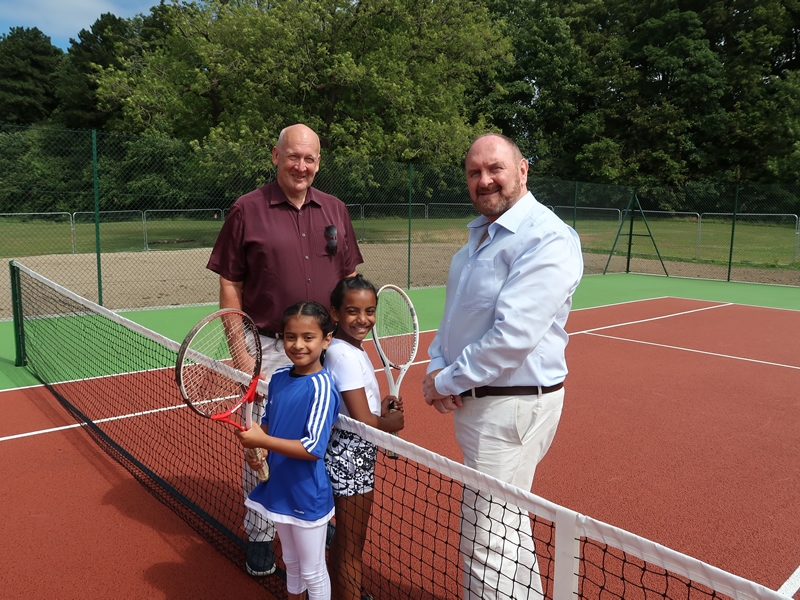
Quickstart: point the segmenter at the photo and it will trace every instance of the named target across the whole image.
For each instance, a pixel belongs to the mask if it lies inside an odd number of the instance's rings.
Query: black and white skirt
[[[334,496],[338,497],[359,495],[367,493],[374,488],[374,472],[377,455],[377,446],[366,441],[356,434],[338,428],[334,428],[326,451],[325,460],[326,467],[331,480]]]

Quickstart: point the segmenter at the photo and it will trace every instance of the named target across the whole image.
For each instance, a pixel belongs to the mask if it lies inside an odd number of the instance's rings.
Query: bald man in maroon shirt
[[[347,208],[339,199],[310,187],[320,166],[320,144],[317,134],[306,125],[299,124],[284,128],[272,153],[272,161],[278,170],[276,180],[239,198],[230,208],[206,268],[220,275],[220,308],[239,308],[252,317],[260,330],[263,351],[262,374],[267,381],[277,368],[290,363],[277,339],[284,309],[298,301],[311,299],[329,307],[331,291],[341,279],[355,274],[356,267],[363,262]],[[247,570],[252,576],[264,576],[275,572],[273,545],[275,526],[256,512],[248,510],[245,520],[245,529],[248,535]],[[243,490],[247,496],[257,482],[252,469],[244,467]],[[263,402],[256,405],[257,423],[263,411]]]

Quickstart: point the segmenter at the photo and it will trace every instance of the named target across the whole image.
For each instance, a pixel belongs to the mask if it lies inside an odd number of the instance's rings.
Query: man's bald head
[[[507,145],[512,153],[512,156],[515,161],[522,161],[523,156],[517,144],[510,138],[504,135],[496,133],[487,133],[479,136],[474,140],[467,154],[467,159],[472,150],[478,142],[487,138],[497,138],[497,140]]]
[[[318,135],[309,127],[303,124],[295,124],[285,128],[280,132],[277,145],[279,151],[296,142],[300,142],[304,141],[316,146],[316,151],[318,155],[320,151],[320,141]]]
[[[507,137],[497,134],[487,134],[481,136],[474,141],[467,154],[465,164],[467,183],[473,205],[492,222],[502,215],[527,193],[526,185],[528,170],[528,164],[515,143]]]
[[[304,124],[296,124],[285,128],[281,131],[277,145],[272,149],[272,162],[277,168],[277,180],[278,184],[291,203],[300,208],[305,200],[307,190],[312,184],[320,163],[320,143],[319,138],[313,130]]]

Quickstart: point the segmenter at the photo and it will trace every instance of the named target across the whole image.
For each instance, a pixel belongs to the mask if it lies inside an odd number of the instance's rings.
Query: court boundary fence
[[[740,577],[646,539],[553,503],[531,493],[517,488],[402,439],[341,416],[339,426],[360,436],[368,441],[462,484],[490,495],[554,524],[555,530],[552,577],[552,598],[559,600],[578,597],[580,584],[586,584],[585,550],[590,543],[595,547],[608,547],[662,570],[671,577],[685,578],[689,591],[705,592],[705,588],[734,599],[786,600],[785,596],[752,581]],[[197,504],[169,485],[107,435],[101,427],[51,387],[54,382],[45,382],[79,421],[88,425],[92,435],[108,453],[125,467],[157,497],[219,549],[222,554],[234,561],[240,561],[244,541],[240,534],[235,533],[199,508]],[[176,353],[180,344],[72,292],[33,271],[18,261],[11,261],[10,266],[15,302],[15,331],[19,336],[17,347],[17,365],[26,364],[24,337],[25,331],[20,283],[22,273],[82,307],[90,313],[112,321]],[[169,411],[184,407],[180,405],[155,409],[159,411]],[[49,314],[32,317],[38,319],[47,319],[60,316]],[[266,382],[259,382],[259,390],[266,393]],[[217,532],[209,534],[207,525]]]

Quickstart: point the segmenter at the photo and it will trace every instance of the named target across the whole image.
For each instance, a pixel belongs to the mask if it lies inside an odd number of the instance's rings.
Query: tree
[[[37,28],[12,27],[9,33],[0,36],[0,122],[16,124],[33,124],[42,122],[47,118],[56,106],[56,98],[54,92],[54,75],[63,52],[51,44],[50,39]]]
[[[689,181],[716,179],[741,183],[798,177],[800,173],[789,168],[794,161],[784,159],[800,144],[797,108],[800,97],[791,76],[798,63],[800,4],[795,0],[718,0],[701,4],[687,0],[568,0],[563,2],[491,0],[491,9],[497,17],[504,19],[513,41],[515,64],[483,91],[480,107],[505,133],[521,141],[528,155],[534,158],[533,174],[606,183],[681,185]]]
[[[132,33],[129,21],[117,17],[110,13],[105,13],[100,16],[89,30],[84,29],[79,32],[77,40],[71,39],[71,44],[56,74],[56,82],[55,93],[59,100],[59,105],[53,115],[53,120],[69,128],[78,129],[102,129],[110,119],[121,116],[120,105],[108,106],[104,110],[99,108],[96,95],[97,86],[96,79],[99,70],[120,65],[120,53],[131,54],[125,43]]]
[[[365,0],[358,2],[339,0],[280,0],[267,4],[256,0],[233,2],[214,0],[198,4],[183,4],[172,13],[167,43],[126,62],[122,68],[106,68],[101,75],[100,92],[107,102],[123,102],[126,128],[224,146],[230,142],[271,146],[282,126],[302,120],[320,133],[324,150],[383,159],[437,163],[460,162],[473,136],[487,128],[481,115],[469,116],[465,92],[483,78],[491,77],[496,65],[510,59],[508,43],[485,10],[469,0]]]

